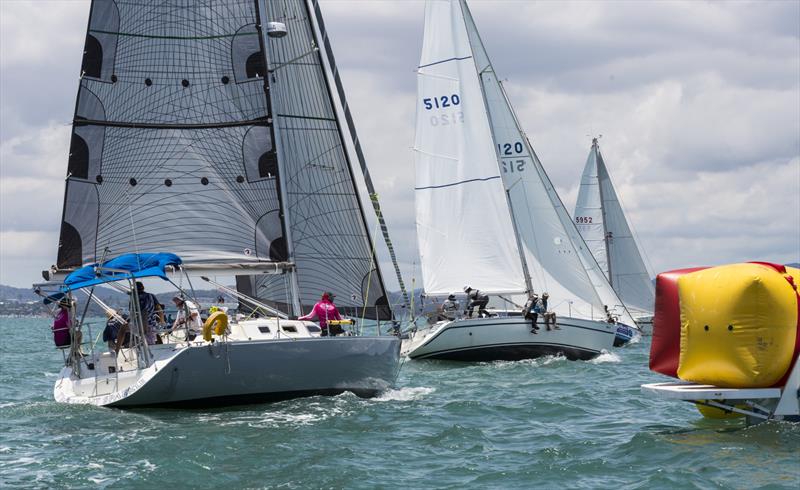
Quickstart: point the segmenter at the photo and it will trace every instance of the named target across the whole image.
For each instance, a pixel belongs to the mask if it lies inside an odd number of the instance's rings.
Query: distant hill
[[[800,263],[791,263],[789,264],[785,264],[785,266],[789,267],[796,268],[800,269]]]
[[[6,315],[25,316],[32,315],[36,316],[50,314],[50,308],[42,303],[42,298],[34,292],[32,288],[19,288],[0,284],[0,315]],[[116,309],[126,309],[128,305],[128,296],[123,293],[103,287],[99,287],[94,290],[95,296],[109,306]],[[195,290],[196,298],[204,305],[215,303],[220,293],[215,290]],[[171,299],[177,291],[156,294],[159,302],[169,307],[172,306]],[[103,311],[97,304],[93,303],[89,310],[90,315],[102,315]],[[222,295],[226,303],[233,304],[237,303],[235,299],[227,295]],[[78,292],[77,297],[82,303],[86,298],[84,294]]]

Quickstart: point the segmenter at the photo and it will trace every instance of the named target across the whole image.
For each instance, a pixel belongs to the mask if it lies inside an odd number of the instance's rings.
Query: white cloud
[[[48,64],[54,62],[54,54],[74,51],[76,47],[82,49],[89,8],[89,0],[74,0],[68,1],[58,0],[13,1],[0,1],[0,30],[2,34],[0,40],[0,67],[4,69],[15,67]],[[77,75],[80,67],[76,66],[72,68]]]
[[[510,80],[505,84],[525,129],[570,212],[577,192],[577,183],[589,149],[591,135],[602,134],[601,147],[628,214],[656,271],[692,265],[759,259],[781,261],[800,261],[800,26],[799,2],[641,2],[619,1],[534,2],[473,0],[469,3],[498,74]],[[72,117],[88,7],[88,1],[41,1],[0,1],[0,232],[0,282],[27,284],[54,260],[69,139],[67,123]],[[413,137],[416,79],[414,74],[421,44],[424,1],[323,0],[322,8],[363,148],[409,283],[416,256],[413,197]],[[12,238],[41,256],[32,259],[12,258],[8,232],[28,234]]]

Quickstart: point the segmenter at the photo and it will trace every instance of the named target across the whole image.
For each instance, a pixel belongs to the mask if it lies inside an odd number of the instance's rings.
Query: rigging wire
[[[377,237],[377,233],[380,223],[376,222],[370,249],[370,271],[367,277],[367,284],[366,293],[364,296],[364,302],[362,310],[362,316],[359,328],[359,335],[362,333],[364,320],[366,315],[367,306],[369,302],[369,296],[371,288],[371,282],[374,269],[375,271],[376,265],[374,260],[375,254],[375,241]],[[376,323],[380,324],[378,319],[379,315],[376,310]],[[380,330],[378,326],[378,334]]]

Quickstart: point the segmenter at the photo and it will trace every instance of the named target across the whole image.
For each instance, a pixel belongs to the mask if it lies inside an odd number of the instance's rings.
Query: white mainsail
[[[620,202],[615,191],[596,139],[594,139],[583,173],[575,211],[575,219],[576,225],[610,283],[628,308],[643,314],[652,314],[654,306],[654,287],[625,216]]]
[[[423,49],[418,74],[418,99],[415,149],[416,183],[415,195],[418,242],[425,290],[429,294],[449,293],[468,285],[489,293],[520,293],[526,290],[524,273],[514,238],[514,231],[500,174],[480,84],[476,72],[464,19],[460,5],[449,0],[427,2]]]
[[[452,2],[462,10],[474,58],[477,77],[480,81],[485,97],[488,116],[503,181],[508,192],[517,230],[521,239],[528,271],[534,290],[540,293],[546,291],[552,297],[550,307],[559,314],[579,318],[605,318],[603,305],[615,310],[623,322],[633,324],[622,303],[603,275],[579,234],[538,158],[522,130],[486,52],[466,3],[462,0]]]

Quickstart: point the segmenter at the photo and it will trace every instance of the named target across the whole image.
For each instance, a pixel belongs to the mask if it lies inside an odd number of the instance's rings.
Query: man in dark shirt
[[[478,307],[479,311],[478,310],[479,317],[489,317],[489,312],[485,309],[489,301],[489,296],[476,289],[471,288],[470,286],[465,286],[464,291],[467,295],[467,299],[470,301],[468,307],[468,317],[471,318],[475,307]]]

